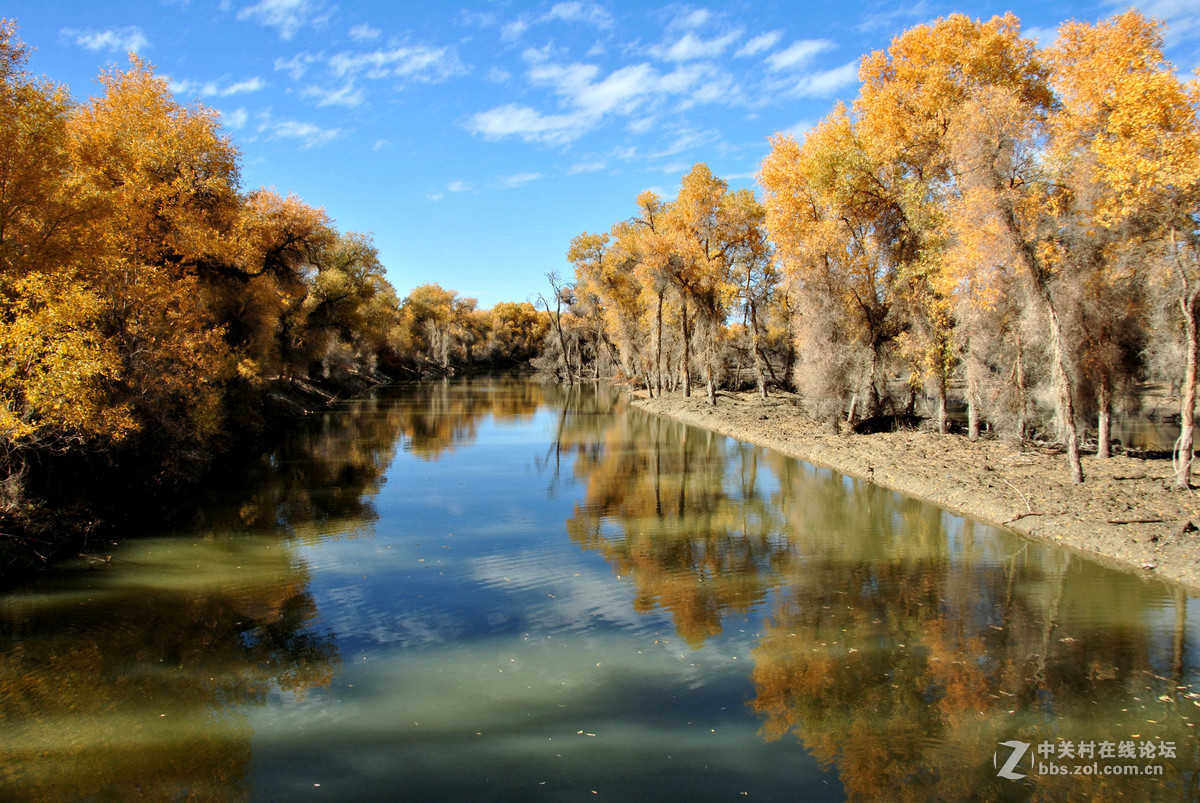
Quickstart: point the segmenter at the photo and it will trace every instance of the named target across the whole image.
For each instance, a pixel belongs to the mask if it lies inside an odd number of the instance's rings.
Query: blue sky
[[[750,186],[773,132],[805,129],[858,91],[857,61],[909,27],[958,11],[983,19],[1011,9],[1027,31],[1047,43],[1065,18],[1095,21],[1127,8],[1112,2],[1013,3],[741,2],[694,4],[567,0],[560,2],[334,2],[330,0],[164,0],[71,2],[6,0],[0,14],[18,22],[20,37],[34,48],[31,70],[68,85],[77,100],[97,93],[100,68],[128,64],[126,53],[135,51],[169,79],[179,101],[214,107],[243,155],[243,188],[270,186],[326,209],[342,231],[371,232],[400,296],[419,284],[435,281],[490,306],[500,300],[527,300],[544,288],[546,271],[570,272],[565,255],[571,237],[583,231],[601,231],[633,213],[636,193],[651,187],[670,197],[689,166],[702,160],[734,186]],[[1193,0],[1156,0],[1135,5],[1170,24],[1169,54],[1184,73],[1200,67],[1200,4]]]

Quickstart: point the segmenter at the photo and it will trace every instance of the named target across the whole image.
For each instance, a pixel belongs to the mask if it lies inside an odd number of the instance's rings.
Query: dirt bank
[[[1151,573],[1200,588],[1200,513],[1200,492],[1173,489],[1171,461],[1118,456],[1105,460],[1084,456],[1085,485],[1072,485],[1065,455],[994,439],[971,443],[966,437],[913,430],[874,434],[833,433],[827,423],[816,424],[802,414],[797,397],[779,393],[764,401],[754,393],[722,393],[713,409],[702,396],[646,399],[644,392],[634,394],[637,407],[782,452],[934,503],[956,513],[1010,528],[1016,532],[1114,560],[1143,573]]]

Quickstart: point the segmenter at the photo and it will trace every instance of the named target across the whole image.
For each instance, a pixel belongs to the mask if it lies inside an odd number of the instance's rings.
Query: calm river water
[[[124,541],[107,565],[69,567],[0,598],[0,798],[17,800],[962,800],[1198,800],[1200,608],[1190,594],[948,514],[940,509],[758,448],[628,409],[615,392],[499,378],[389,388],[308,422],[281,448],[214,490],[189,527]]]

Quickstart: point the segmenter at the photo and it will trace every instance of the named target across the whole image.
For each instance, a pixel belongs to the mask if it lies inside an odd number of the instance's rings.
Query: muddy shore
[[[871,434],[833,433],[827,423],[815,423],[803,414],[796,396],[778,393],[763,401],[756,393],[721,393],[714,409],[701,394],[648,399],[643,392],[634,393],[634,406],[774,450],[930,502],[956,513],[1013,530],[1028,537],[1076,549],[1132,571],[1164,577],[1200,589],[1200,496],[1200,492],[1172,488],[1171,460],[1116,456],[1105,460],[1084,456],[1085,484],[1072,485],[1065,454],[997,439],[968,440],[965,436],[913,430]]]

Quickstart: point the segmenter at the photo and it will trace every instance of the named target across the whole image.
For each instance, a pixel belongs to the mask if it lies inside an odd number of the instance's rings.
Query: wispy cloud
[[[802,97],[823,97],[831,95],[844,88],[858,81],[858,60],[854,60],[843,65],[832,69],[802,76],[792,89],[791,94]]]
[[[898,33],[914,21],[933,17],[932,5],[926,0],[917,1],[903,4],[889,3],[880,4],[875,10],[869,10],[859,16],[856,29],[861,32],[871,32],[891,29]]]
[[[596,3],[577,0],[556,3],[546,12],[538,16],[525,13],[501,26],[501,38],[505,41],[516,41],[535,25],[558,23],[585,24],[600,30],[612,28],[614,22],[610,13]]]
[[[501,38],[507,41],[513,41],[519,38],[529,28],[529,24],[521,20],[515,20],[503,25],[501,29]]]
[[[59,32],[77,45],[89,50],[123,53],[138,53],[150,44],[141,27],[133,26],[101,30],[64,28]]]
[[[320,60],[320,56],[308,53],[300,53],[289,59],[277,58],[274,63],[274,70],[287,72],[293,80],[299,80],[312,64]]]
[[[541,21],[546,22],[561,21],[566,22],[587,24],[599,28],[609,28],[613,23],[611,15],[597,4],[581,2],[574,0],[570,2],[561,2],[554,4],[548,12],[542,16]]]
[[[539,172],[535,173],[525,172],[503,177],[500,180],[502,186],[507,189],[517,188],[538,180],[545,176]]]
[[[253,5],[245,7],[238,12],[237,20],[252,21],[276,29],[281,39],[289,40],[302,28],[308,25],[320,27],[329,21],[333,13],[332,9],[327,9],[323,0],[261,0]]]
[[[356,107],[365,102],[365,98],[361,89],[355,87],[353,81],[351,81],[338,88],[333,89],[315,86],[306,87],[300,94],[304,97],[317,100],[317,106],[333,106]]]
[[[735,53],[735,56],[742,57],[749,57],[768,50],[776,46],[782,37],[782,32],[777,30],[756,36],[751,39]]]
[[[679,98],[687,105],[711,96],[706,90],[714,78],[713,67],[705,63],[682,64],[668,72],[660,72],[648,63],[627,65],[604,75],[597,65],[581,63],[562,64],[546,61],[543,52],[530,50],[524,55],[531,63],[527,76],[533,86],[547,89],[558,98],[561,109],[554,112],[542,112],[528,105],[509,103],[473,115],[467,126],[469,130],[492,140],[517,135],[525,141],[556,145],[569,143],[596,127],[607,117],[614,115],[634,115],[671,97]]]
[[[248,121],[249,115],[244,107],[240,107],[232,111],[220,111],[221,122],[224,127],[231,130],[237,130],[243,128]]]
[[[329,59],[329,66],[333,73],[340,77],[361,74],[372,79],[395,77],[434,81],[459,73],[462,69],[457,59],[449,49],[423,46],[402,46],[396,48],[359,53],[341,52]]]
[[[817,55],[835,48],[835,44],[827,39],[816,39],[812,40],[800,40],[783,50],[772,54],[764,60],[769,70],[776,71],[799,69],[808,65]]]
[[[572,141],[583,135],[590,127],[590,120],[580,113],[566,114],[543,114],[527,106],[510,103],[477,113],[472,116],[467,127],[471,131],[488,139],[500,139],[516,135],[525,141],[552,144],[564,144]]]
[[[569,167],[567,171],[568,175],[575,175],[601,171],[607,168],[607,161],[603,159],[587,161],[576,163]]]
[[[732,43],[741,37],[743,31],[739,29],[712,39],[702,39],[690,30],[669,46],[662,46],[652,49],[652,54],[664,60],[677,61],[685,61],[716,58],[724,53]]]
[[[341,130],[336,128],[324,128],[312,123],[288,119],[275,119],[271,107],[256,113],[257,121],[256,132],[261,135],[271,139],[296,140],[305,149],[322,146],[342,135]]]
[[[240,94],[256,92],[266,88],[268,83],[257,76],[223,86],[216,82],[197,82],[193,81],[168,79],[168,85],[171,91],[175,94],[201,98],[224,97]]]
[[[350,29],[349,34],[352,39],[362,42],[369,42],[377,40],[381,35],[381,31],[365,23],[354,26]]]
[[[708,23],[712,18],[712,12],[705,9],[685,9],[674,17],[669,26],[670,28],[677,29],[689,30],[698,28]]]

